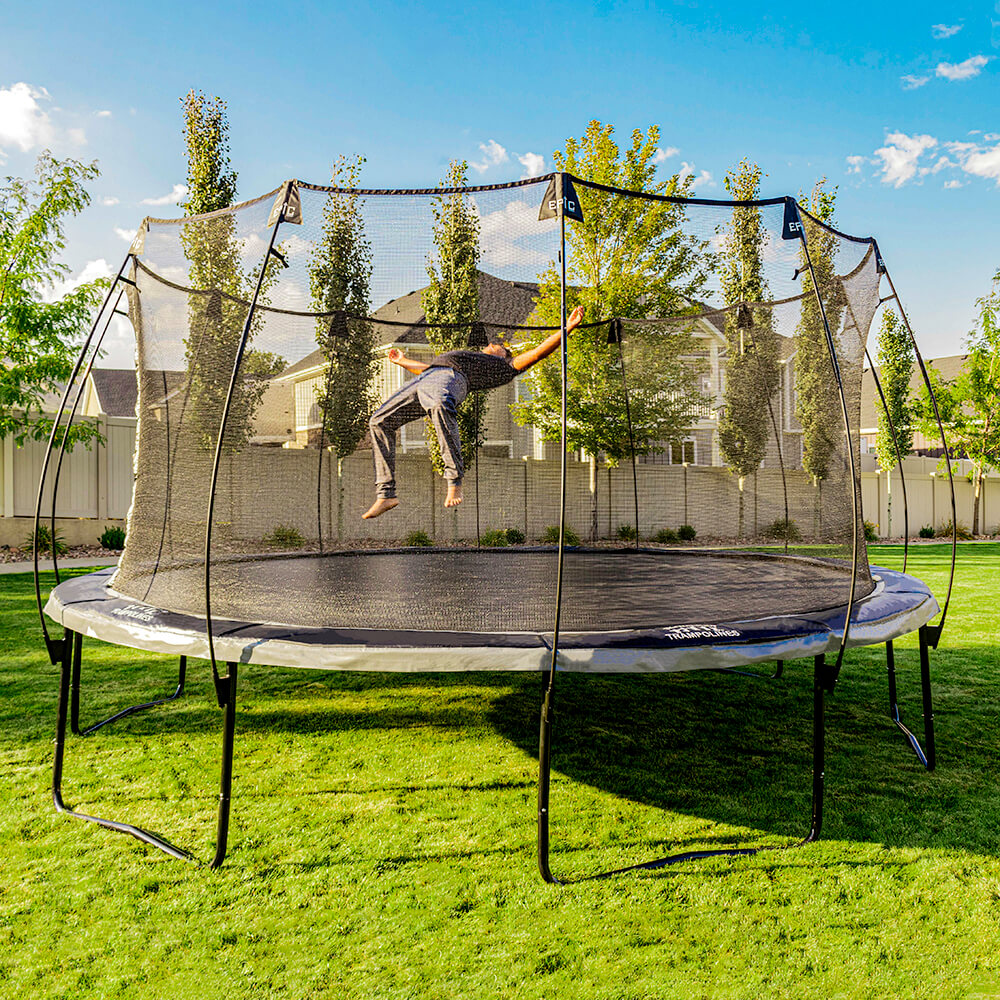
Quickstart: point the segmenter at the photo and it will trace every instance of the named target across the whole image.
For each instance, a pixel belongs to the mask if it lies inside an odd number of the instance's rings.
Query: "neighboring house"
[[[875,453],[879,416],[884,412],[871,369],[865,369],[862,382],[860,434],[862,453]],[[960,354],[926,361],[927,366],[935,368],[945,381],[950,381],[961,374],[968,354]],[[927,436],[914,429],[912,454],[930,457],[940,457],[942,450],[940,437]],[[909,384],[910,398],[919,397],[924,388],[924,381],[920,369],[915,365]]]

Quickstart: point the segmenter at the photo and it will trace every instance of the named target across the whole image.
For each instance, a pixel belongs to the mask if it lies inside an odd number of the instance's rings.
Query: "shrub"
[[[52,553],[53,545],[53,538],[49,525],[39,524],[37,532],[38,550],[39,554]],[[68,548],[60,531],[56,529],[54,537],[54,547],[56,556],[64,554]],[[34,541],[33,532],[30,531],[21,547],[29,553],[34,553]]]
[[[417,530],[410,533],[404,540],[403,545],[415,547],[428,547],[434,544],[432,539],[423,530]]]
[[[676,532],[668,528],[663,528],[654,533],[651,537],[652,541],[663,544],[675,543],[679,540]]]
[[[920,538],[933,538],[935,535],[935,528],[931,525],[925,525],[920,528],[918,533]]]
[[[510,545],[516,545],[523,544],[526,540],[524,532],[514,526],[510,528],[506,529],[507,543]]]
[[[874,523],[868,520],[863,520],[863,526],[864,538],[866,542],[873,543],[878,541],[877,524]]]
[[[558,544],[559,538],[559,525],[550,525],[544,531],[541,540],[546,543],[554,544]],[[579,546],[581,543],[579,536],[567,525],[564,530],[564,543],[568,546]]]
[[[696,536],[696,531],[694,527],[690,525],[681,525],[677,531],[677,535],[680,540],[687,541],[693,540]]]
[[[634,525],[628,524],[620,524],[616,533],[618,539],[626,541],[634,541],[638,535]]]
[[[794,520],[781,518],[777,520],[763,529],[761,533],[764,537],[796,542],[801,540],[801,533]]]
[[[284,525],[277,525],[269,534],[264,536],[263,541],[264,546],[288,549],[299,549],[305,545],[305,540],[296,528]]]
[[[491,529],[481,533],[479,540],[480,545],[487,547],[503,547],[508,545],[508,535],[506,530],[502,529]]]
[[[961,522],[957,522],[957,528],[953,531],[953,523],[950,519],[939,528],[935,532],[936,537],[946,537],[950,538],[954,532],[959,540],[971,540],[973,536],[968,527]]]
[[[124,528],[120,526],[108,526],[99,537],[99,543],[103,549],[119,551],[123,549],[126,536]]]

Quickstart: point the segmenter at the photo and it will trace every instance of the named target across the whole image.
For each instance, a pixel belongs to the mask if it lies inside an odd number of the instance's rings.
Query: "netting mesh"
[[[549,339],[560,323],[560,219],[538,219],[549,179],[491,189],[406,193],[342,191],[300,184],[292,188],[298,224],[272,222],[286,189],[212,216],[148,223],[131,272],[130,314],[137,336],[139,391],[135,495],[115,590],[164,608],[204,615],[206,531],[218,447],[209,559],[212,616],[302,625],[483,631],[551,629],[556,571],[555,530],[560,520],[561,365],[558,350],[497,389],[458,393],[453,446],[434,429],[425,378],[392,361],[392,350],[422,367],[446,349],[478,350],[499,339],[517,356]],[[847,603],[858,524],[860,388],[865,339],[878,301],[879,277],[871,243],[844,238],[803,215],[806,242],[788,236],[783,204],[713,205],[642,198],[576,182],[584,222],[566,221],[567,308],[583,305],[585,323],[568,337],[566,524],[591,553],[568,563],[563,624],[573,630],[655,627],[807,612]],[[392,430],[396,508],[366,521],[361,516],[376,497],[371,416],[401,397],[414,419]],[[463,465],[464,503],[444,508],[449,453]],[[872,589],[862,540],[855,580],[859,596]],[[483,543],[504,549],[492,558],[471,551]],[[680,549],[674,540],[683,525],[696,532]],[[434,558],[422,558],[416,542],[434,543]]]

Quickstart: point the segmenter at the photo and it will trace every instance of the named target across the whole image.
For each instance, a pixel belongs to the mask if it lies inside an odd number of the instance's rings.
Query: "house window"
[[[317,393],[322,391],[322,375],[295,383],[295,419],[296,429],[300,430],[321,425],[321,415],[317,400]]]
[[[692,439],[687,439],[680,442],[671,442],[669,449],[669,464],[674,465],[680,465],[686,462],[687,464],[692,465],[696,464],[696,442]]]

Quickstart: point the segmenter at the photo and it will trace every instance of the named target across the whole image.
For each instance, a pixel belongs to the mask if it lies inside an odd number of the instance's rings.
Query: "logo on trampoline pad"
[[[123,607],[113,609],[111,613],[118,616],[149,623],[154,620],[154,609],[144,605],[136,604],[130,604]]]
[[[684,626],[675,626],[664,629],[665,636],[670,639],[681,641],[686,640],[692,640],[726,638],[738,638],[741,634],[740,630],[713,625],[686,625]]]
[[[584,219],[579,199],[572,182],[568,176],[563,175],[562,181],[563,199],[562,209],[565,217],[582,222]],[[556,180],[554,176],[550,181],[543,197],[538,217],[539,221],[558,217],[560,213],[560,204],[557,194]]]

